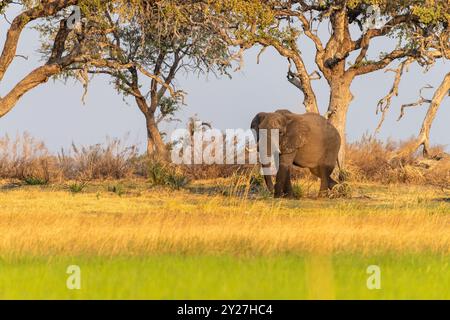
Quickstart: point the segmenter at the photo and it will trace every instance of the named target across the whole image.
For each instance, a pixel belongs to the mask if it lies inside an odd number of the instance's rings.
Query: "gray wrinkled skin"
[[[267,186],[271,192],[275,191],[275,197],[293,197],[293,191],[291,181],[291,171],[293,166],[304,168],[308,168],[314,175],[321,179],[321,183],[320,192],[322,193],[334,187],[338,183],[331,178],[331,175],[338,163],[338,155],[341,145],[341,138],[336,128],[323,117],[315,113],[295,114],[287,110],[279,110],[272,113],[260,113],[256,115],[251,124],[251,128],[257,132],[261,129],[279,129],[279,134],[280,154],[279,169],[276,178],[276,183],[274,188],[271,176],[264,176]],[[272,152],[269,145],[268,156]]]

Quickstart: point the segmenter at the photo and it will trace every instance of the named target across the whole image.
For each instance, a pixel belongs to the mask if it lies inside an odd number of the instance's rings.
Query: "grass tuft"
[[[43,185],[47,185],[49,181],[47,179],[33,176],[23,177],[23,182],[27,185],[34,186]]]
[[[345,198],[349,199],[352,198],[353,192],[353,190],[351,186],[347,183],[341,183],[333,187],[333,189],[328,192],[328,196],[330,199]]]
[[[189,184],[189,178],[182,173],[180,169],[170,164],[156,159],[154,159],[149,161],[147,170],[147,174],[149,183],[153,186],[162,186],[167,187],[178,190],[183,188]]]
[[[68,185],[68,187],[69,191],[73,194],[81,193],[86,188],[87,184],[86,182],[74,182]]]

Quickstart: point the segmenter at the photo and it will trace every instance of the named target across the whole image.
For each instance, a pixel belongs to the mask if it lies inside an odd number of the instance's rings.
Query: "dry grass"
[[[366,254],[393,252],[402,253],[429,252],[450,255],[450,222],[448,197],[431,188],[402,186],[382,188],[369,185],[359,187],[372,199],[332,200],[249,200],[245,198],[214,197],[183,191],[170,191],[164,190],[148,192],[141,186],[136,186],[125,196],[120,197],[102,190],[72,196],[67,192],[32,187],[0,192],[0,255],[3,259],[26,256],[113,256],[126,255],[137,256],[169,253],[262,255],[311,252],[317,253],[344,252]]]
[[[377,182],[385,184],[400,183],[434,185],[443,188],[450,188],[450,156],[445,153],[442,146],[435,146],[431,152],[434,156],[434,159],[424,159],[418,152],[405,156],[397,157],[399,150],[404,150],[405,146],[411,143],[411,141],[406,141],[398,143],[391,141],[383,142],[370,136],[364,136],[361,140],[347,146],[347,163],[346,170],[349,176],[350,181],[366,182],[368,181]]]
[[[137,147],[133,145],[127,145],[125,141],[117,139],[107,139],[105,143],[86,147],[78,147],[74,143],[69,151],[63,150],[56,156],[50,153],[44,142],[37,140],[26,133],[13,139],[6,135],[0,139],[0,178],[13,179],[41,182],[35,184],[45,184],[51,181],[73,180],[74,179],[83,181],[87,180],[113,178],[118,179],[129,177],[134,174],[137,156]]]
[[[159,164],[144,156],[139,156],[136,146],[127,144],[126,140],[112,139],[107,139],[105,143],[86,147],[73,145],[69,151],[63,150],[55,156],[50,153],[44,143],[25,134],[13,140],[7,136],[0,138],[0,178],[11,178],[43,184],[53,181],[73,180],[84,181],[90,181],[98,179],[120,179],[134,177],[151,177],[151,168]],[[347,150],[347,163],[345,171],[348,182],[374,182],[386,184],[393,184],[400,183],[433,185],[442,188],[450,189],[450,156],[445,153],[442,147],[435,147],[431,153],[435,155],[434,159],[423,159],[418,153],[400,158],[394,156],[410,142],[396,143],[391,141],[383,142],[366,135],[358,142],[348,145]],[[247,165],[192,165],[189,166],[170,167],[179,174],[179,180],[191,180],[225,178],[231,178],[243,172],[251,172],[255,166]],[[316,180],[307,170],[295,170],[293,176],[297,179]]]
[[[7,135],[0,139],[0,178],[16,178],[22,180],[31,179],[29,178],[39,179],[44,182],[49,182],[51,173],[50,169],[55,163],[44,143],[36,140],[28,134],[24,134],[23,136],[18,136],[14,139],[12,139]]]
[[[73,144],[71,149],[68,154],[63,149],[58,156],[58,162],[64,178],[69,179],[90,180],[108,178],[119,179],[132,176],[134,172],[134,160],[138,157],[137,147],[133,145],[130,146],[118,139],[109,139],[103,144],[98,144],[86,147],[80,147]]]

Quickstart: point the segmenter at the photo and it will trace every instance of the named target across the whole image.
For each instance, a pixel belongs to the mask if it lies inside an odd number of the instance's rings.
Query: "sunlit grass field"
[[[227,181],[200,181],[183,190],[150,189],[145,181],[91,182],[82,192],[72,193],[66,185],[34,186],[20,186],[5,182],[0,185],[0,298],[81,299],[350,299],[407,299],[450,298],[450,209],[449,194],[439,189],[421,186],[386,186],[358,184],[353,186],[354,191],[351,199],[318,199],[313,196],[316,186],[303,182],[305,197],[299,200],[275,200],[264,194],[217,192]],[[81,270],[81,290],[69,290],[66,286],[68,265],[78,265]],[[381,273],[381,290],[369,290],[366,284],[368,277],[367,268],[372,265],[379,266]]]

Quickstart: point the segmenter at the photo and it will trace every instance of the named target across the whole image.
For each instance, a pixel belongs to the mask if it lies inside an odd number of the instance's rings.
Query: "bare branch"
[[[409,108],[414,107],[420,106],[426,103],[431,103],[432,101],[432,100],[424,98],[422,94],[425,89],[429,89],[434,88],[430,85],[428,85],[420,89],[420,96],[419,100],[413,103],[405,104],[401,106],[401,110],[399,118],[396,120],[399,121],[404,117],[405,113],[405,109]]]
[[[417,105],[424,103],[430,103],[427,113],[425,117],[419,134],[416,140],[404,150],[403,150],[396,156],[401,156],[405,154],[410,154],[414,152],[421,146],[423,146],[423,155],[426,157],[430,157],[434,156],[430,154],[430,133],[433,122],[437,114],[439,108],[445,98],[450,92],[450,73],[447,73],[443,80],[435,92],[431,100],[425,99],[422,97],[417,103],[411,104],[412,106]],[[424,88],[429,88],[429,86]]]
[[[399,92],[399,86],[404,72],[413,61],[412,59],[408,59],[400,63],[399,67],[395,70],[391,69],[386,70],[385,72],[395,72],[395,77],[393,85],[388,95],[383,98],[378,102],[376,114],[381,113],[381,118],[377,127],[375,131],[377,133],[379,132],[385,119],[387,113],[390,108],[393,97],[398,96]]]

